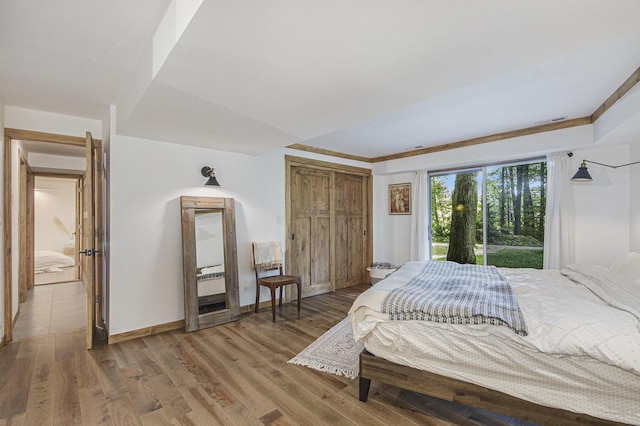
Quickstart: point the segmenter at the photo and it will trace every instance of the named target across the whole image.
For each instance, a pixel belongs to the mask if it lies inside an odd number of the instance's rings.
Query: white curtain
[[[574,219],[575,215],[573,193],[570,180],[571,174],[571,162],[566,152],[547,154],[547,187],[546,210],[544,244],[544,256],[543,265],[544,269],[560,269],[574,262]]]
[[[416,261],[425,261],[430,259],[429,228],[430,218],[429,212],[430,196],[428,192],[428,172],[424,171],[416,172],[413,184],[413,193],[411,229],[411,260]]]

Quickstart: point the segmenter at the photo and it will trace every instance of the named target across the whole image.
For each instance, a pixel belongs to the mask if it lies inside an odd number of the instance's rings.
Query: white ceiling
[[[640,2],[636,0],[545,0],[524,3],[511,0],[483,0],[310,1],[204,0],[159,70],[140,93],[132,90],[163,15],[169,9],[169,0],[58,0],[0,0],[0,95],[8,105],[102,120],[111,104],[127,112],[118,118],[117,131],[121,134],[237,152],[256,154],[297,143],[364,157],[375,157],[528,127],[562,117],[570,119],[590,115],[640,64]],[[624,133],[636,138],[639,133],[627,125]]]
[[[26,141],[22,140],[21,143],[25,151],[30,153],[35,152],[40,153],[38,154],[54,155],[69,157],[84,158],[86,154],[86,148],[83,146],[69,145],[65,144],[45,143],[33,141]]]

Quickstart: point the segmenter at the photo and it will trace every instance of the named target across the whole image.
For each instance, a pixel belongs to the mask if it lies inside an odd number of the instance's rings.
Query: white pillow
[[[610,267],[610,271],[617,273],[624,276],[635,283],[640,284],[640,253],[634,252],[630,252],[623,257],[617,261]]]

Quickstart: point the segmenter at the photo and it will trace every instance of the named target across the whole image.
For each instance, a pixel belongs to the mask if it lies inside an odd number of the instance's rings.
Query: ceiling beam
[[[340,152],[323,149],[301,144],[293,144],[286,147],[303,151],[332,156],[342,158],[359,161],[366,162],[372,162],[371,158],[353,155]]]
[[[595,110],[591,116],[592,123],[598,119],[610,108],[627,93],[638,83],[640,82],[640,67],[638,67],[625,81],[621,86],[617,89]]]
[[[497,141],[557,130],[579,126],[591,124],[590,116],[544,124],[527,128],[504,132],[445,144],[428,147],[401,153],[377,157],[371,159],[372,163],[427,154],[482,144]]]
[[[589,116],[556,122],[510,131],[465,140],[418,149],[405,152],[370,158],[352,155],[335,151],[326,150],[301,144],[288,145],[288,148],[323,154],[341,158],[350,159],[366,162],[373,163],[428,154],[454,149],[462,148],[487,143],[545,132],[592,124],[597,120],[640,81],[640,66]]]

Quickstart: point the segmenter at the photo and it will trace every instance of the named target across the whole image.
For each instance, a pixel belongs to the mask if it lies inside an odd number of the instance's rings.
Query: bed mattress
[[[208,296],[210,295],[221,294],[226,292],[225,281],[224,277],[215,277],[217,278],[212,278],[200,280],[197,281],[198,293],[198,297]]]
[[[376,308],[388,292],[411,278],[419,265],[407,265],[361,295],[350,311],[355,337],[364,339],[366,350],[390,361],[490,388],[538,404],[631,424],[640,424],[640,335],[637,317],[622,309],[614,308],[583,286],[569,279],[558,271],[539,271],[527,269],[501,269],[517,296],[528,330],[528,336],[519,336],[507,327],[492,325],[453,325],[422,321],[391,321]]]

